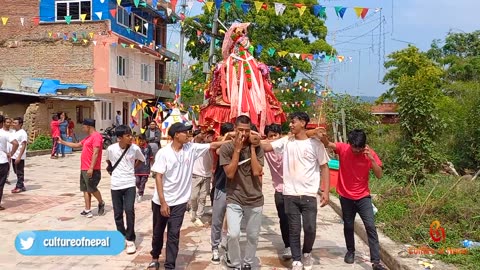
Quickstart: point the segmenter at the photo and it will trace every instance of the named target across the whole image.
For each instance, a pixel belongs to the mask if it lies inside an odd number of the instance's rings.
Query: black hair
[[[2,115],[0,115],[0,124],[3,124],[5,121],[5,117]]]
[[[138,134],[138,139],[141,140],[147,141],[146,140],[146,135],[144,134],[140,134],[139,136]]]
[[[264,134],[267,135],[268,135],[269,132],[277,133],[278,134],[282,134],[282,129],[281,125],[275,124],[270,124],[272,125],[268,125],[265,127]]]
[[[241,115],[237,117],[235,121],[235,125],[242,124],[249,124],[249,125],[251,124],[251,120],[248,116],[244,115]]]
[[[234,125],[231,123],[230,123],[226,122],[228,123],[223,123],[221,126],[220,131],[220,135],[223,136],[229,132],[230,132],[234,131]]]
[[[53,120],[57,121],[58,119],[58,114],[57,116],[56,114],[52,116],[52,120]]]
[[[206,133],[208,135],[215,135],[215,130],[207,130]]]
[[[116,111],[118,115],[119,113],[120,115],[121,111]]]
[[[18,121],[20,125],[23,125],[24,121],[22,117],[16,117],[12,120],[17,121]]]
[[[294,112],[290,114],[289,117],[291,120],[295,119],[306,122],[305,123],[305,129],[308,124],[310,120],[310,118],[307,113],[303,112]]]
[[[123,125],[119,125],[119,126],[115,128],[115,135],[118,137],[122,137],[127,134],[128,134],[132,135],[132,131],[129,126]]]
[[[149,126],[152,122],[153,123],[157,126],[157,124],[155,120],[153,120],[149,122]]]
[[[201,129],[196,129],[193,133],[193,137],[197,136],[197,135],[201,134]]]
[[[364,131],[360,129],[354,129],[348,133],[348,142],[352,147],[359,148],[364,148],[366,145],[366,139],[367,141],[366,135]]]
[[[253,124],[250,125],[252,131],[258,132],[258,131],[257,127]]]

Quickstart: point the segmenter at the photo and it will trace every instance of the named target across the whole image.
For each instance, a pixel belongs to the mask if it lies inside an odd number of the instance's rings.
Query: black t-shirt
[[[215,184],[215,188],[224,192],[226,191],[226,178],[227,180],[226,174],[224,170],[223,166],[220,166],[220,159],[218,159],[216,169],[214,173]]]

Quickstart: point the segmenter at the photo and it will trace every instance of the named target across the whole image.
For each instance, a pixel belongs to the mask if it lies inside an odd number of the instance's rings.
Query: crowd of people
[[[107,172],[110,176],[110,189],[116,229],[126,237],[126,254],[136,253],[135,202],[142,201],[148,179],[153,173],[155,181],[155,189],[151,203],[153,226],[151,261],[147,269],[160,269],[159,257],[165,244],[166,249],[164,269],[175,269],[179,250],[180,234],[185,214],[189,211],[193,226],[203,226],[206,201],[210,196],[212,208],[211,233],[212,264],[221,264],[220,248],[224,250],[223,263],[231,269],[252,269],[255,264],[257,245],[261,228],[264,199],[262,176],[265,160],[270,170],[275,193],[273,198],[278,214],[280,231],[284,246],[280,256],[285,260],[292,260],[292,270],[312,269],[313,261],[311,253],[315,242],[318,206],[323,207],[329,203],[329,149],[338,155],[340,162],[340,173],[337,189],[341,203],[347,252],[344,258],[345,263],[351,264],[355,262],[354,221],[357,212],[365,223],[373,270],[386,269],[380,262],[379,245],[368,183],[370,170],[379,179],[382,175],[382,163],[374,151],[366,143],[366,134],[361,130],[353,130],[348,135],[348,143],[334,143],[329,141],[324,129],[317,129],[309,134],[306,127],[310,120],[307,113],[297,112],[290,114],[290,133],[284,136],[280,125],[267,125],[263,133],[267,136],[263,140],[248,116],[242,115],[237,117],[234,123],[223,123],[218,138],[213,130],[192,130],[192,126],[182,123],[175,123],[167,130],[170,141],[164,148],[160,146],[161,135],[155,122],[151,123],[145,133],[135,137],[128,126],[119,124],[115,129],[116,142],[106,149]],[[79,142],[66,141],[69,134],[68,118],[62,113],[52,119],[53,153],[62,153],[61,147],[82,148],[80,170],[80,190],[84,195],[85,207],[80,215],[93,218],[92,196],[98,201],[97,216],[105,215],[105,203],[97,186],[101,179],[101,168],[103,151],[102,135],[95,131],[95,119],[84,119],[82,129],[87,136]],[[25,191],[23,172],[27,140],[22,118],[6,119],[0,115],[0,202],[10,166],[19,179],[12,193]],[[242,220],[245,224],[246,242],[242,252],[240,240]],[[303,246],[301,237],[303,228]]]

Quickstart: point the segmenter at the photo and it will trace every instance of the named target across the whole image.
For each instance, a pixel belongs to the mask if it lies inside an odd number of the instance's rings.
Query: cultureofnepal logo
[[[116,231],[23,231],[16,236],[15,243],[16,250],[21,254],[28,256],[41,256],[78,255],[116,255],[122,252],[125,246],[125,238],[120,232]]]
[[[449,248],[451,247],[446,248],[434,249],[430,247],[426,246],[422,246],[418,248],[414,247],[409,247],[407,251],[410,254],[425,255],[442,254],[450,254],[448,255],[457,254],[468,254],[468,249],[464,248]],[[429,233],[432,240],[437,243],[441,241],[446,242],[446,234],[445,230],[437,219],[430,224],[430,228]]]
[[[446,233],[444,228],[443,228],[438,220],[434,220],[430,225],[430,231],[429,231],[431,239],[435,242],[439,242],[441,241],[445,242],[446,240]]]

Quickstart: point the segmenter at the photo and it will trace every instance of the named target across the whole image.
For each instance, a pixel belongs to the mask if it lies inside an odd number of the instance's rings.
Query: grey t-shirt
[[[227,203],[233,203],[241,206],[256,207],[263,206],[264,202],[264,199],[262,191],[262,185],[258,176],[253,176],[250,159],[248,161],[238,166],[238,168],[233,179],[227,179],[226,183],[227,199]],[[220,162],[220,166],[224,166],[230,164],[234,151],[234,145],[232,141],[221,146],[219,156]],[[243,161],[251,158],[251,153],[250,146],[244,147],[240,153],[239,164]],[[264,150],[260,147],[255,147],[257,158],[262,167],[264,164]]]

